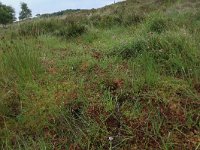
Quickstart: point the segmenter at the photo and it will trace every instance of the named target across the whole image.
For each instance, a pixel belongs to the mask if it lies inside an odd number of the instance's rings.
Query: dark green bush
[[[92,16],[89,20],[91,23],[91,24],[97,27],[104,28],[109,28],[113,26],[116,26],[122,24],[122,19],[118,16],[111,16],[107,15],[103,16],[97,15]]]
[[[158,15],[153,14],[147,21],[147,26],[149,31],[151,32],[155,32],[160,33],[166,31],[169,25],[170,20],[166,18],[161,14],[156,14]]]
[[[145,51],[147,47],[147,41],[144,40],[146,39],[139,39],[137,40],[136,40],[128,44],[125,44],[118,47],[114,48],[114,52],[112,52],[112,56],[113,54],[116,55],[117,55],[123,58],[124,59],[128,59],[137,57],[139,53],[140,54],[143,53],[144,49]]]
[[[165,31],[167,26],[165,20],[163,19],[155,19],[157,20],[153,20],[150,25],[150,31],[161,33],[161,32]]]
[[[75,23],[78,24],[76,23],[81,24],[87,24],[88,22],[88,17],[83,13],[84,14],[80,14],[75,16],[73,14],[69,15],[66,16],[64,21],[65,21],[66,24],[71,24]]]
[[[58,30],[54,33],[55,35],[63,37],[75,37],[80,35],[86,32],[86,30],[87,30],[85,26],[83,25],[72,23],[69,24],[65,26],[65,27]]]
[[[88,23],[89,23],[94,26],[99,26],[100,23],[98,22],[101,20],[101,16],[99,15],[93,15],[88,19]]]
[[[101,26],[104,27],[111,27],[116,25],[120,25],[121,23],[121,19],[117,16],[103,16],[101,20]]]
[[[107,28],[109,28],[115,26],[124,25],[126,26],[135,25],[143,21],[144,19],[144,15],[142,14],[137,13],[133,12],[121,13],[123,12],[116,12],[116,14],[111,16],[112,15],[103,15],[105,16],[98,15],[94,15],[89,18],[88,22],[96,27]]]
[[[135,25],[142,22],[144,20],[144,16],[141,14],[133,13],[130,13],[123,15],[122,19],[123,17],[123,25],[127,26],[131,25]]]

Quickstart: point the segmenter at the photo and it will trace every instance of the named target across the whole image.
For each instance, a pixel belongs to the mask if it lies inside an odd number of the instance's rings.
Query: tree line
[[[15,12],[14,8],[10,7],[12,6],[8,6],[4,4],[3,5],[0,1],[0,24],[2,24],[4,26],[15,21],[16,21]],[[29,9],[27,4],[23,2],[19,5],[21,6],[21,10],[19,14],[19,20],[22,20],[32,17],[32,11]]]

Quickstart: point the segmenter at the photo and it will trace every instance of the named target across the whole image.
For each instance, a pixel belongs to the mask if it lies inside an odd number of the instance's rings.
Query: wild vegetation
[[[36,16],[41,18],[42,16],[42,18],[55,17],[62,16],[68,14],[77,12],[82,11],[84,10],[80,9],[66,9],[68,10],[63,10],[58,12],[52,13],[41,14],[37,14]]]
[[[87,11],[80,11],[57,17],[29,20],[11,25],[6,29],[0,29],[0,145],[1,149],[43,149],[98,150],[133,149],[196,150],[200,149],[200,12],[200,0],[129,0],[124,2],[114,4],[100,9]]]

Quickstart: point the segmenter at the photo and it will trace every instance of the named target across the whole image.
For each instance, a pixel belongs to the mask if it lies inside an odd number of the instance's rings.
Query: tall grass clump
[[[150,15],[146,22],[146,25],[149,32],[153,32],[160,33],[165,31],[169,28],[170,24],[170,20],[167,18],[168,17],[160,13],[154,13]]]
[[[148,47],[148,42],[145,38],[141,37],[142,38],[135,39],[129,43],[124,43],[116,47],[114,47],[114,51],[110,53],[112,54],[110,55],[116,55],[123,58],[124,59],[136,58],[138,55],[143,53]]]
[[[42,70],[40,62],[40,53],[35,49],[33,47],[27,46],[22,43],[22,44],[11,45],[13,46],[4,53],[3,53],[2,57],[1,64],[3,71],[3,75],[6,76],[11,76],[15,78],[16,79],[20,79],[24,80],[34,78],[35,75],[36,77],[41,70]]]
[[[49,34],[64,26],[64,22],[60,20],[52,19],[48,19],[50,20],[38,20],[31,22],[26,22],[19,25],[19,29],[18,31],[19,35],[24,36],[37,36],[42,34],[46,34],[49,33]]]
[[[18,33],[22,36],[33,36],[37,37],[37,36],[46,34],[59,36],[62,37],[75,37],[80,35],[86,32],[86,28],[84,25],[73,22],[62,20],[51,19],[47,20],[40,20],[33,22],[22,23],[19,27]]]
[[[194,75],[196,71],[194,70],[199,70],[198,65],[200,64],[197,53],[197,49],[194,42],[191,40],[189,40],[188,36],[185,35],[181,33],[175,32],[166,32],[162,34],[157,33],[144,35],[133,39],[131,42],[122,45],[114,48],[114,49],[111,53],[111,55],[116,55],[124,59],[130,59],[137,58],[144,54],[148,53],[162,69],[165,73],[169,73],[170,74],[172,73],[176,75],[189,75],[193,74],[192,76]]]

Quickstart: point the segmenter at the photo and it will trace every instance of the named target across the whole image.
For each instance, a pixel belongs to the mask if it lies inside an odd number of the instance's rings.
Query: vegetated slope
[[[81,11],[57,18],[40,19],[32,21],[27,21],[0,31],[0,138],[0,148],[5,149],[126,149],[200,149],[200,135],[200,39],[200,2],[196,0],[183,0],[179,1],[173,0],[140,0],[122,2],[100,9],[88,11]]]
[[[42,18],[51,17],[56,17],[70,14],[71,13],[79,12],[80,11],[84,11],[80,9],[68,9],[66,10],[65,10],[57,12],[51,13],[41,14],[37,14],[37,16],[41,18],[42,16]]]

